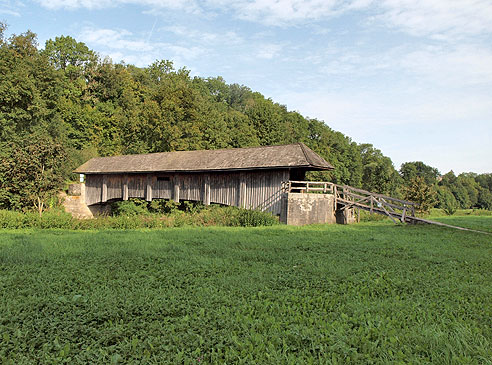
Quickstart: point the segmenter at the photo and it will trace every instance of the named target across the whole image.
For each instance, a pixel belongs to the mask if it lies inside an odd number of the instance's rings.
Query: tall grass
[[[0,228],[12,229],[33,228],[40,228],[44,229],[51,228],[80,230],[95,229],[127,229],[150,228],[165,228],[187,226],[244,226],[248,227],[255,226],[269,226],[278,224],[278,218],[267,212],[253,211],[231,207],[212,206],[201,209],[187,211],[173,210],[168,214],[152,214],[145,210],[126,209],[124,206],[119,215],[98,217],[93,219],[75,219],[69,214],[59,210],[45,211],[41,217],[36,213],[29,212],[25,213],[13,211],[0,210]]]

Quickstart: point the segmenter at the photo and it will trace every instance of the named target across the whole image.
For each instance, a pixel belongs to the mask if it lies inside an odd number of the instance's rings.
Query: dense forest
[[[442,176],[438,170],[421,162],[407,162],[397,172],[391,160],[371,144],[358,144],[349,137],[328,127],[323,121],[307,118],[242,85],[228,84],[220,77],[191,77],[187,68],[175,69],[171,61],[160,60],[145,68],[140,68],[101,57],[85,45],[68,36],[62,36],[47,41],[43,49],[38,48],[36,35],[31,32],[5,37],[6,25],[0,25],[0,209],[43,209],[65,182],[75,178],[70,171],[91,157],[182,150],[230,148],[303,142],[334,165],[335,171],[310,173],[309,179],[327,180],[392,195],[427,199],[429,204],[443,207],[492,209],[492,174],[463,173],[456,177],[452,171]]]

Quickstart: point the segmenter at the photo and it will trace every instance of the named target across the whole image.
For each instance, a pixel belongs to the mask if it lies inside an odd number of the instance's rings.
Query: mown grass
[[[436,217],[431,219],[433,220],[455,226],[477,230],[492,233],[492,216],[472,216],[466,217],[452,216],[447,217]]]
[[[48,230],[0,231],[0,357],[4,363],[230,363],[339,363],[492,363],[492,240],[490,236],[429,226],[400,226],[379,222],[347,226],[232,228],[178,228],[163,230],[119,231],[82,231]]]

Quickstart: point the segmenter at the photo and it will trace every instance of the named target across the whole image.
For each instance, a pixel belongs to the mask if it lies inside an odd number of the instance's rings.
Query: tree
[[[426,183],[424,177],[418,176],[412,179],[407,186],[403,188],[404,199],[414,202],[418,204],[418,212],[426,215],[435,204],[436,200],[436,193],[433,186]]]
[[[66,128],[58,113],[57,106],[62,88],[60,76],[49,64],[46,58],[40,55],[37,46],[36,35],[30,31],[20,35],[12,35],[7,42],[2,42],[0,46],[0,93],[0,141],[9,141],[18,136],[23,136],[37,131],[47,131],[58,138],[65,133]]]
[[[245,109],[245,113],[250,120],[252,125],[256,131],[261,145],[273,145],[282,143],[284,135],[282,116],[281,109],[269,99],[265,99],[260,93],[253,93],[253,97],[249,99]]]
[[[49,200],[57,195],[63,184],[67,157],[63,145],[53,140],[47,135],[33,135],[17,143],[4,144],[0,158],[0,207],[10,209],[26,209],[35,208],[41,215]]]
[[[49,39],[45,44],[45,48],[42,54],[46,55],[53,66],[57,69],[63,70],[69,74],[71,79],[75,79],[81,75],[85,68],[95,65],[98,59],[96,53],[88,48],[84,43],[78,42],[73,38],[69,36],[61,36],[54,39],[56,40]]]
[[[363,171],[362,184],[363,189],[386,194],[394,194],[399,184],[401,179],[394,167],[390,158],[383,155],[381,151],[375,148],[370,144],[361,144],[359,147],[362,158]]]
[[[407,162],[402,164],[400,170],[400,174],[405,182],[407,183],[411,181],[417,177],[423,177],[427,185],[431,185],[436,183],[437,179],[440,175],[438,169],[432,167],[420,161],[415,162]]]
[[[492,210],[492,192],[486,189],[482,188],[481,188],[478,195],[478,199],[477,206],[482,209]]]
[[[439,186],[437,190],[438,207],[444,210],[447,215],[452,215],[456,212],[459,207],[459,205],[451,191],[448,187],[444,186]]]
[[[461,173],[457,178],[457,183],[463,187],[466,192],[468,204],[467,208],[472,208],[477,206],[478,201],[478,197],[480,186],[475,180],[475,174]]]

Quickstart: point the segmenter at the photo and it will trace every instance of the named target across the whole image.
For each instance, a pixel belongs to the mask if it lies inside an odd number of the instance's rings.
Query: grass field
[[[492,216],[465,216],[467,217],[459,216],[445,216],[443,217],[430,217],[430,219],[440,222],[456,226],[477,230],[492,233]]]
[[[491,364],[492,359],[492,236],[429,226],[396,226],[386,221],[348,226],[315,226],[299,228],[282,226],[258,228],[182,228],[140,231],[90,231],[36,230],[0,231],[0,358],[3,363],[221,363],[293,363],[400,363]],[[460,225],[491,225],[487,217],[461,217]]]

